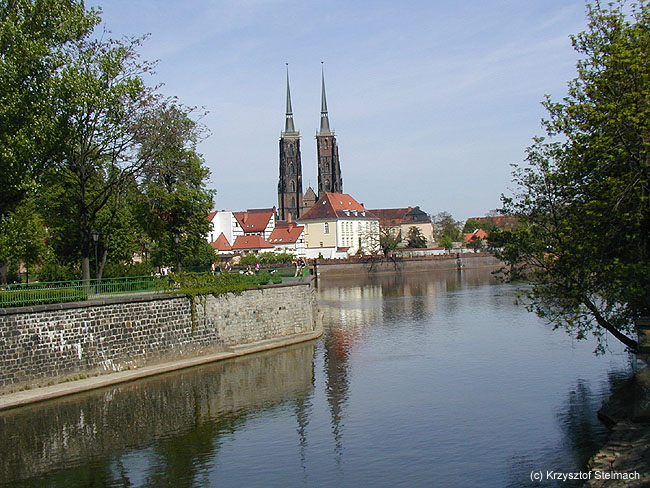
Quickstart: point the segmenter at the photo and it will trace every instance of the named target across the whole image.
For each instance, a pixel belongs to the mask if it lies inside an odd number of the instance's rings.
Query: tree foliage
[[[384,256],[388,256],[390,252],[397,248],[402,241],[402,236],[400,226],[395,226],[383,225],[379,224],[379,247]]]
[[[515,230],[500,233],[495,240],[504,248],[501,255],[512,267],[511,277],[524,276],[534,284],[529,295],[531,308],[556,326],[563,326],[580,339],[590,330],[601,339],[607,330],[633,350],[637,344],[631,337],[633,319],[650,311],[650,164],[650,8],[646,0],[624,7],[622,0],[607,7],[597,4],[588,6],[589,29],[572,38],[574,47],[581,56],[577,66],[577,77],[569,83],[568,96],[558,103],[546,98],[544,104],[550,114],[545,123],[548,136],[561,136],[551,142],[538,137],[527,151],[526,166],[515,167],[514,178],[519,190],[515,195],[503,198],[503,213],[517,215],[519,225]]]
[[[420,228],[414,226],[410,226],[406,236],[408,248],[426,248],[427,244],[426,239],[423,234]]]
[[[436,239],[440,245],[445,245],[442,243],[453,243],[461,240],[462,236],[460,230],[460,223],[456,221],[450,213],[445,211],[442,211],[435,215],[434,220],[434,230]],[[451,244],[448,248],[452,248]]]
[[[30,264],[33,255],[46,264],[44,275],[55,277],[81,271],[75,278],[89,279],[96,248],[98,276],[107,265],[113,274],[120,268],[133,269],[146,241],[150,248],[148,263],[168,264],[174,261],[173,233],[180,236],[179,250],[190,260],[206,261],[208,256],[203,237],[208,225],[205,216],[212,206],[212,192],[204,187],[209,174],[195,146],[204,133],[194,116],[194,111],[160,95],[155,87],[147,86],[147,78],[155,64],[140,59],[138,51],[144,38],[111,39],[91,36],[100,19],[96,10],[86,10],[81,0],[0,0],[0,182],[0,226],[5,229],[5,244],[0,244],[0,270],[7,270],[8,262]],[[49,238],[21,242],[41,242],[47,249],[18,252],[16,241],[6,245],[7,238],[16,229],[24,233],[36,225],[38,214],[42,225],[46,224]],[[39,203],[31,220],[18,211],[22,200],[31,201],[35,198]],[[95,244],[92,233],[98,233],[100,239]]]
[[[56,74],[65,63],[66,52],[71,42],[80,40],[88,36],[99,20],[94,10],[84,10],[83,2],[72,0],[1,0],[0,8],[0,220],[34,188],[41,170],[51,163],[58,151],[58,140],[55,128],[56,111],[51,101],[57,86]]]

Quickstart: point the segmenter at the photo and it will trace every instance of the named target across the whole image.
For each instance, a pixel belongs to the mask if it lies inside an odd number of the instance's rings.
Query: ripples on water
[[[605,432],[595,414],[612,387],[629,376],[629,358],[614,340],[607,355],[595,358],[593,341],[574,342],[562,332],[553,330],[515,304],[517,289],[495,282],[488,271],[465,270],[461,273],[390,275],[320,282],[319,298],[326,331],[319,341],[189,370],[0,414],[0,480],[12,486],[437,486],[531,487],[530,470],[576,471],[604,439]]]

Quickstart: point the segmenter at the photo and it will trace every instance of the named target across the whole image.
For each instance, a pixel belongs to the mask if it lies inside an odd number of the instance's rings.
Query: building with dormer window
[[[328,192],[324,192],[319,198],[315,205],[299,219],[299,224],[304,226],[306,253],[309,258],[320,249],[335,249],[348,248],[348,255],[359,253],[368,254],[379,252],[379,218],[370,212],[361,204],[348,194]],[[323,257],[328,257],[322,251]]]

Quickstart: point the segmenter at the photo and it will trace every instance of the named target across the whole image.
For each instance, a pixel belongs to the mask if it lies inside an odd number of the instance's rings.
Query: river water
[[[572,341],[563,331],[554,331],[517,302],[517,287],[496,282],[488,270],[464,270],[460,272],[371,276],[321,281],[318,294],[325,332],[320,340],[0,413],[0,483],[7,486],[67,487],[84,486],[138,487],[251,486],[387,486],[494,487],[571,486],[550,481],[535,485],[529,478],[532,470],[579,471],[607,434],[595,413],[613,388],[629,376],[633,363],[614,339],[605,355],[594,356],[594,341]]]

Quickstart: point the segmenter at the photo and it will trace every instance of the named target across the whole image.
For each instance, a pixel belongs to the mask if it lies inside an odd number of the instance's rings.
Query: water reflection
[[[4,483],[33,478],[49,471],[64,469],[59,483],[56,476],[52,481],[52,486],[81,486],[92,483],[101,486],[130,486],[124,463],[118,453],[130,450],[148,448],[142,459],[150,468],[138,468],[147,471],[144,486],[192,486],[220,448],[220,438],[238,430],[251,415],[289,401],[296,403],[302,428],[308,424],[308,401],[313,389],[314,342],[182,371],[163,376],[4,413],[0,417],[0,474]]]
[[[605,433],[595,412],[616,382],[627,375],[627,360],[622,347],[603,358],[593,357],[593,342],[574,342],[513,303],[518,290],[496,282],[489,270],[467,270],[450,272],[366,275],[349,279],[320,280],[319,309],[324,318],[324,336],[317,342],[231,361],[0,415],[0,475],[4,481],[26,486],[432,486],[526,487],[531,469],[578,470]]]

